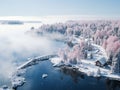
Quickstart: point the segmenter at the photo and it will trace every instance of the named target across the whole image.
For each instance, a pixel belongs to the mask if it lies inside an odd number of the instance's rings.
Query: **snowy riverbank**
[[[106,62],[108,58],[106,53],[104,49],[100,46],[95,44],[92,44],[93,48],[94,46],[94,51],[92,51],[86,52],[89,54],[92,52],[93,56],[93,57],[91,60],[90,58],[82,59],[78,61],[77,60],[77,64],[74,64],[69,61],[70,60],[63,62],[62,58],[58,57],[52,58],[51,61],[53,64],[53,66],[59,67],[60,66],[70,66],[74,68],[77,68],[79,71],[84,73],[88,75],[88,76],[99,77],[103,76],[104,77],[108,78],[112,80],[116,80],[120,81],[120,75],[111,73],[111,66],[110,68],[109,64],[107,68],[105,67],[96,66],[96,60],[99,60],[103,58],[106,59]]]

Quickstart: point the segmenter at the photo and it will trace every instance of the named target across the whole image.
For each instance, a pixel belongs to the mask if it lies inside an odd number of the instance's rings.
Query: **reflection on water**
[[[60,68],[60,72],[65,74],[66,75],[70,75],[75,83],[77,83],[81,80],[79,79],[85,79],[86,75],[85,75],[82,73],[78,71],[79,70],[71,67],[63,66]],[[113,80],[109,80],[108,78],[106,79],[104,79],[104,81],[106,85],[106,89],[104,90],[120,90],[120,81]],[[97,83],[102,82],[100,80],[104,78],[98,77],[96,77]],[[92,81],[91,84],[93,84]],[[62,78],[63,80],[63,77]],[[94,85],[95,85],[95,84],[94,83]]]
[[[106,79],[106,82],[107,90],[120,90],[120,81],[112,80]]]
[[[23,86],[18,88],[17,90],[120,90],[119,86],[120,86],[118,82],[117,81],[113,81],[107,80],[106,79],[102,77],[103,78],[98,78],[90,77],[80,72],[76,69],[74,69],[66,67],[57,68],[53,67],[50,61],[43,61],[45,62],[41,62],[37,65],[33,66],[32,65],[30,69],[29,67],[25,75],[26,81],[26,82]],[[42,78],[42,74],[48,74],[48,77],[44,79]]]
[[[71,67],[62,66],[60,70],[60,72],[66,74],[66,75],[70,75],[75,83],[78,83],[80,79],[84,79],[85,78],[83,73],[79,72],[76,68],[72,69]]]

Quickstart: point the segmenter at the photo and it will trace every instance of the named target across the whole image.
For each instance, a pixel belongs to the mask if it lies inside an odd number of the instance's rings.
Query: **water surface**
[[[111,81],[107,79],[103,78],[97,78],[89,77],[85,75],[82,73],[69,69],[58,69],[53,67],[50,61],[43,61],[45,62],[41,62],[37,65],[33,66],[29,68],[28,69],[25,75],[26,79],[27,82],[21,87],[20,87],[16,90],[120,90],[120,82],[115,81]],[[42,74],[48,74],[48,77],[44,79],[42,78]]]

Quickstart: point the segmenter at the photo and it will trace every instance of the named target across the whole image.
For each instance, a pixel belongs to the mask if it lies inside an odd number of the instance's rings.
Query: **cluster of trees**
[[[99,31],[97,30],[93,38],[94,38],[94,42],[97,44],[102,46],[105,50],[109,58],[108,61],[111,62],[112,61],[112,57],[117,53],[118,53],[118,49],[120,49],[120,38],[119,40],[120,37],[116,36],[118,35],[114,35],[111,33],[112,34],[108,34],[109,30],[108,32],[106,31],[101,30],[103,31]]]
[[[95,43],[102,46],[105,50],[107,54],[108,58],[108,61],[107,61],[110,65],[111,63],[111,69],[112,73],[120,73],[120,64],[119,66],[120,62],[120,22],[118,21],[112,21],[104,25],[104,28],[98,29],[96,30],[94,35],[92,36],[94,43]]]
[[[47,33],[56,33],[65,34],[65,32],[67,28],[67,26],[65,24],[61,23],[57,23],[55,24],[50,25],[48,24],[44,24],[40,27],[37,29],[32,29],[30,30],[35,31],[35,33],[39,34],[40,33],[44,34]]]
[[[42,25],[39,29],[35,30],[35,32],[37,32],[37,34],[41,33],[43,34],[47,32],[48,33],[57,33],[62,34],[66,36],[71,36],[75,35],[77,36],[81,36],[85,38],[92,38],[92,39],[94,43],[102,46],[105,50],[108,56],[109,57],[108,62],[112,63],[112,72],[116,72],[114,68],[120,68],[119,65],[116,65],[115,62],[117,63],[120,62],[119,56],[120,42],[120,21],[114,20],[108,20],[110,21],[105,20],[102,20],[98,21],[69,21],[65,23],[58,23],[50,25]],[[83,57],[82,49],[83,47],[85,48],[86,46],[79,45],[75,45],[72,50],[61,50],[60,56],[65,60],[68,60],[68,58],[72,60],[76,61],[82,57]],[[34,31],[34,30],[33,28],[31,31]]]
[[[35,29],[31,28],[31,31],[35,31],[35,33],[39,34],[43,33],[41,34],[50,33],[56,33],[63,34],[69,36],[75,35],[80,36],[82,33],[85,37],[87,35],[88,37],[89,32],[87,32],[91,30],[90,29],[86,27],[88,26],[87,21],[85,24],[83,23],[78,22],[74,21],[69,21],[65,23],[58,23],[50,25],[49,24],[45,24],[40,27],[41,28]]]
[[[68,46],[66,48],[62,49],[59,50],[58,54],[61,58],[63,63],[64,62],[67,62],[73,64],[78,64],[76,63],[81,61],[80,60],[87,57],[87,52],[86,54],[87,46],[88,44],[84,41],[86,40],[81,40],[79,44],[74,45],[72,48]]]
[[[110,35],[117,35],[115,36],[120,37],[120,31],[119,29],[120,25],[119,27],[120,22],[118,21],[69,21],[65,23],[56,23],[51,25],[47,24],[43,24],[42,26],[37,29],[31,28],[32,32],[33,31],[35,30],[39,35],[39,33],[43,33],[43,34],[47,32],[48,33],[55,33],[55,32],[57,33],[64,34],[68,36],[75,35],[79,36],[82,35],[84,37],[88,37],[93,35],[95,40],[100,38],[101,39],[106,38]]]

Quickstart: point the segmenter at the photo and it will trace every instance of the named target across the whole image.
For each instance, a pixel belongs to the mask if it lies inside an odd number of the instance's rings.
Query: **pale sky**
[[[113,17],[120,16],[120,0],[0,0],[0,16],[40,16],[57,15],[86,15],[103,16],[111,16]]]

